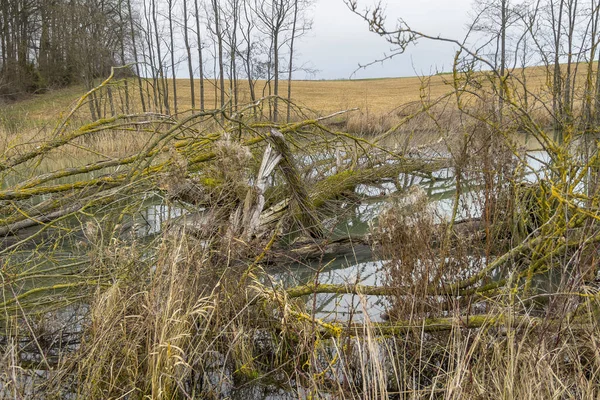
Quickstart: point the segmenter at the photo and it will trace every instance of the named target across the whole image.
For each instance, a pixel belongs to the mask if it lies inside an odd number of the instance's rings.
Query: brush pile
[[[581,157],[575,138],[558,146],[541,129],[534,132],[550,161],[533,170],[526,154],[511,143],[514,128],[492,129],[473,115],[456,124],[464,134],[441,132],[433,145],[393,151],[381,143],[394,136],[394,129],[368,141],[330,128],[325,117],[284,124],[271,123],[259,113],[261,102],[242,109],[190,112],[177,118],[158,114],[115,115],[86,125],[77,118],[88,92],[45,141],[9,146],[0,157],[0,232],[2,372],[0,394],[13,397],[138,398],[223,398],[247,389],[264,392],[283,388],[297,396],[320,395],[373,398],[394,393],[411,393],[415,398],[437,394],[483,396],[482,388],[495,386],[496,394],[511,389],[525,396],[531,386],[516,371],[520,368],[538,376],[560,371],[545,378],[550,384],[547,395],[588,395],[598,388],[580,389],[578,381],[593,382],[600,372],[597,355],[581,335],[600,341],[596,325],[598,301],[594,284],[600,239],[596,175],[598,156]],[[268,269],[307,259],[321,260],[359,243],[371,245],[383,261],[384,286],[315,283],[284,289],[275,282]],[[365,304],[368,295],[388,298],[387,323],[350,318],[344,323],[316,318],[315,302],[319,293],[351,294]],[[375,198],[384,204],[367,237],[340,236],[336,228],[351,209]],[[142,137],[140,148],[127,154],[104,154],[96,146],[101,140],[122,141]],[[453,185],[434,203],[418,182],[426,179]],[[548,346],[556,357],[544,357],[539,346]],[[439,202],[450,205],[441,213]]]

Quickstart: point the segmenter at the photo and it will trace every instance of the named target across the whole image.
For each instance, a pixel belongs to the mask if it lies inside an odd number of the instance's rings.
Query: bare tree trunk
[[[587,66],[585,87],[583,105],[585,130],[588,131],[591,129],[593,122],[593,114],[592,110],[594,98],[594,60],[596,57],[596,53],[598,45],[598,35],[599,13],[600,9],[594,0],[592,0],[592,13],[591,20],[590,43],[590,51],[589,60]]]
[[[597,62],[596,73],[595,92],[594,109],[595,115],[594,119],[596,123],[600,123],[600,52],[598,52],[598,57]]]
[[[268,96],[271,96],[273,92],[272,93],[273,68],[272,70],[273,60],[273,39],[271,36],[269,51],[268,53],[267,72],[265,87],[263,89],[263,98],[265,89],[268,89]],[[269,104],[269,119],[273,119],[273,112],[270,101]]]
[[[130,28],[130,35],[133,53],[138,84],[139,94],[143,112],[146,113],[146,107],[143,90],[142,84],[142,80],[140,70],[139,61],[136,42],[136,37],[134,27],[134,20],[131,5],[131,0],[127,0],[127,4],[129,16]]]
[[[232,106],[233,111],[237,111],[238,99],[237,72],[236,60],[237,50],[237,32],[239,20],[239,0],[232,0],[231,4],[232,6],[232,13],[231,18],[232,22],[232,26],[229,33],[229,38],[230,44],[229,48],[230,54],[230,92],[233,97]]]
[[[571,90],[573,54],[575,21],[577,9],[577,0],[569,0],[567,12],[568,12],[568,23],[567,48],[568,49],[567,56],[566,73],[564,89],[564,109],[563,113],[567,123],[569,123],[572,119],[572,113],[573,109],[572,104]]]
[[[198,49],[199,63],[199,67],[200,101],[200,110],[204,111],[205,107],[204,82],[203,61],[202,43],[201,36],[201,29],[199,13],[198,0],[194,0],[195,7],[196,29],[197,45]]]
[[[224,73],[223,50],[223,39],[220,24],[220,6],[217,1],[218,0],[213,0],[214,11],[215,17],[215,28],[217,40],[218,54],[219,79],[220,97],[220,105],[223,110],[225,103],[225,92]]]
[[[158,60],[158,77],[161,83],[163,93],[165,112],[170,115],[169,93],[168,89],[167,78],[164,73],[163,68],[163,62],[162,58],[160,41],[159,32],[159,27],[157,17],[156,0],[151,0],[152,8],[152,16],[154,24],[154,31],[156,43],[156,48]]]
[[[7,60],[7,37],[8,27],[6,22],[8,14],[8,3],[4,1],[0,3],[1,7],[0,22],[0,79],[3,75],[3,72],[6,66]],[[44,45],[47,45],[46,35],[44,33],[48,33],[47,22],[46,24],[47,19],[42,16],[42,39],[40,43],[41,48],[40,54],[45,55],[44,49],[45,49]],[[41,57],[41,61],[45,60]],[[44,8],[41,9],[44,11]]]
[[[158,67],[155,63],[155,55],[153,42],[152,27],[150,20],[151,9],[146,9],[146,3],[144,0],[144,14],[146,21],[146,27],[147,33],[142,36],[146,38],[148,52],[147,57],[152,76],[152,89],[154,105],[154,110],[162,113],[163,109],[163,104],[161,94]],[[148,104],[150,104],[149,100]]]
[[[120,24],[121,31],[119,32],[120,44],[120,51],[121,65],[124,66],[126,65],[125,50],[125,30],[126,28],[124,22],[123,16],[122,1],[124,0],[119,0],[118,5],[118,9]],[[125,103],[124,106],[125,113],[129,113],[130,105],[129,92],[129,88],[128,75],[124,80]]]
[[[278,121],[278,100],[277,96],[279,95],[279,32],[275,30],[273,37],[273,41],[274,75],[274,96],[275,96],[273,104],[273,121],[276,122]]]
[[[296,34],[296,28],[298,9],[298,0],[294,0],[294,13],[290,46],[289,69],[288,73],[287,104],[287,115],[286,120],[289,124],[291,115],[291,90],[292,82],[293,64],[294,46],[294,42]]]
[[[501,44],[500,77],[501,75],[499,102],[499,106],[498,115],[500,123],[502,123],[502,118],[504,103],[505,96],[506,62],[506,31],[508,23],[507,9],[508,7],[507,0],[501,0],[501,33],[500,38]]]
[[[246,29],[241,31],[247,44],[244,63],[250,94],[250,98],[252,102],[256,101],[255,89],[255,85],[253,79],[252,72],[252,31],[253,23],[248,10],[248,5],[247,0],[243,2],[245,21],[246,19]]]
[[[217,51],[217,41],[213,39],[213,72],[215,75],[213,83],[214,95],[214,109],[218,108],[219,95],[218,94],[218,80],[216,75],[218,67],[217,65],[218,61],[218,57],[216,57]]]
[[[188,18],[187,1],[185,0],[183,2],[183,9],[184,17],[183,15],[184,29],[184,42],[186,49],[188,61],[188,69],[190,85],[191,107],[195,110],[195,93],[193,67],[192,59],[191,50],[188,33]]]
[[[216,61],[219,72],[220,107],[223,109],[225,104],[225,91],[224,72],[223,49],[223,34],[221,24],[221,8],[219,0],[211,0],[212,11],[214,19],[214,33],[216,40],[215,42],[217,57]]]
[[[562,82],[560,66],[560,49],[562,25],[562,17],[564,4],[564,0],[560,0],[558,13],[558,17],[556,16],[555,11],[554,2],[549,3],[551,7],[554,39],[554,61],[553,92],[553,111],[555,123],[555,137],[562,142],[563,113],[562,96]]]
[[[173,27],[173,14],[172,12],[174,4],[173,5],[173,0],[168,0],[168,5],[169,9],[168,14],[169,24],[170,46],[171,69],[172,75],[173,97],[174,113],[176,114],[178,113],[177,100],[177,84],[176,80],[175,57],[174,32]]]

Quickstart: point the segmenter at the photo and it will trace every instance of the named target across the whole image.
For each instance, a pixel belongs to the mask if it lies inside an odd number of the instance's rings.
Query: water
[[[442,168],[429,176],[402,174],[395,181],[385,181],[378,185],[358,185],[355,192],[364,199],[359,204],[343,208],[343,214],[334,216],[339,219],[331,234],[333,238],[361,236],[369,232],[369,226],[387,205],[389,198],[413,185],[418,185],[423,188],[429,197],[438,222],[446,220],[451,216],[455,199],[455,182],[452,168]],[[323,265],[311,264],[286,266],[286,272],[278,271],[274,272],[274,279],[282,281],[284,287],[314,282],[316,278],[320,283],[335,284],[359,283],[365,285],[382,285],[382,261],[375,258],[367,247],[363,246],[352,253],[338,255],[335,259],[322,261]],[[140,239],[153,236],[161,232],[166,224],[192,211],[196,214],[203,210],[190,210],[168,204],[160,197],[151,193],[146,193],[138,200],[137,211],[128,212],[121,224],[128,228],[123,231]],[[312,298],[310,307],[315,307],[320,317],[333,320],[345,320],[349,318],[362,318],[365,314],[377,321],[385,306],[386,298],[367,297],[368,310],[362,310],[358,307],[360,299],[351,295],[332,295],[318,294],[315,302]],[[482,215],[477,197],[478,192],[469,189],[467,181],[458,211],[458,219]],[[71,240],[63,242],[63,251],[78,253],[72,246],[86,240],[86,227],[83,227],[81,233],[73,233]],[[532,170],[541,169],[541,164],[537,161],[545,156],[541,151],[532,155]],[[86,178],[86,176],[77,176],[57,180],[52,184],[65,183]],[[115,210],[112,206],[105,211],[108,215]],[[43,196],[39,197],[32,202],[43,201]],[[536,179],[531,172],[527,179]],[[44,164],[41,169],[50,168]]]
[[[370,230],[369,226],[387,205],[390,196],[394,196],[413,185],[419,185],[427,193],[437,222],[445,221],[452,215],[456,194],[455,181],[452,168],[442,168],[427,176],[420,174],[400,174],[397,179],[385,181],[378,185],[358,185],[355,192],[364,199],[357,205],[343,208],[343,214],[334,216],[340,220],[332,231],[332,238],[362,236]],[[285,271],[273,271],[273,278],[281,282],[284,287],[316,282],[331,284],[346,284],[381,285],[383,261],[376,259],[367,247],[363,246],[348,254],[339,254],[335,259],[322,261],[321,265],[313,263],[287,266]],[[146,192],[141,199],[137,199],[136,211],[128,211],[120,223],[125,234],[141,239],[154,236],[162,231],[167,223],[178,219],[189,212],[202,213],[202,210],[187,209],[168,204],[159,196]],[[318,294],[315,299],[310,299],[311,304],[322,318],[334,320],[369,317],[377,320],[385,307],[386,299],[367,297],[368,310],[360,310],[358,296]],[[460,198],[457,219],[465,219],[480,216],[482,212],[478,189],[465,182]],[[544,151],[534,150],[527,153],[528,170],[524,181],[531,182],[545,178],[545,167],[550,159]],[[12,175],[10,182],[3,182],[4,187],[13,185],[20,181],[36,174],[52,171],[52,161],[46,161],[36,166],[35,172],[24,170]],[[86,241],[86,226],[80,232],[71,234],[70,239],[63,241],[63,251],[78,254],[75,246]],[[69,183],[98,176],[108,171],[97,171],[89,174],[73,176],[56,180],[52,184]],[[329,156],[324,155],[303,159],[307,163]],[[46,199],[44,195],[31,200],[33,206],[38,202]],[[114,211],[114,204],[106,209],[107,215]]]
[[[401,174],[395,182],[388,181],[378,185],[359,185],[355,192],[364,198],[358,205],[345,207],[340,219],[332,231],[333,238],[360,236],[368,232],[370,225],[388,204],[389,198],[414,185],[419,185],[428,195],[437,221],[445,221],[451,216],[456,194],[455,181],[452,169],[444,167],[428,176]],[[378,258],[367,245],[356,245],[345,252],[321,260],[274,267],[269,269],[262,280],[286,288],[311,283],[379,286],[384,284],[384,270],[386,261]],[[323,320],[339,322],[383,321],[382,316],[390,305],[385,296],[362,296],[350,294],[317,294],[305,296],[304,300],[308,311]],[[192,210],[170,205],[157,195],[148,192],[143,199],[136,199],[138,210],[128,213],[124,223],[128,225],[127,233],[139,241],[160,233],[168,224],[187,214]],[[234,398],[276,399],[295,398],[290,393],[277,388],[251,384],[245,391],[221,387],[218,391],[228,393]],[[480,216],[481,212],[478,189],[465,182],[457,214],[459,219]],[[549,157],[542,151],[531,151],[527,158],[529,169],[525,176],[525,182],[534,182],[545,177]],[[79,304],[79,308],[72,306],[65,307],[53,318],[58,323],[75,327],[74,335],[79,333],[82,325],[79,318],[87,312],[86,306]],[[50,266],[55,266],[85,255],[85,251],[81,251],[73,246],[73,241],[66,241],[60,253],[53,253],[55,258],[40,266],[41,272]],[[20,289],[25,291],[40,284],[39,280],[29,279]],[[218,374],[211,377],[209,372],[206,378],[216,386],[221,385]],[[52,277],[43,284],[52,284],[60,281]],[[85,232],[76,237],[85,241]],[[38,362],[38,358],[23,361]],[[4,182],[5,187],[15,182]],[[36,201],[45,200],[41,195]],[[30,353],[30,357],[36,357],[34,353]],[[74,324],[69,318],[75,318]],[[80,175],[77,180],[85,178]],[[28,176],[23,174],[22,179]]]

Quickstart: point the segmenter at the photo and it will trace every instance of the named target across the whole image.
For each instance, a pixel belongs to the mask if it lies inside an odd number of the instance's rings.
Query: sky
[[[450,71],[455,50],[452,45],[433,41],[421,40],[415,45],[411,45],[405,53],[381,64],[372,65],[366,69],[357,71],[358,66],[379,59],[393,47],[384,39],[369,31],[367,23],[351,12],[341,0],[315,0],[313,11],[313,29],[297,43],[297,63],[318,70],[313,74],[299,72],[294,75],[294,79],[350,79],[411,76]],[[435,36],[439,35],[461,40],[465,33],[473,0],[388,0],[384,1],[389,22],[389,27],[393,27],[397,18],[401,17],[414,29]],[[373,0],[359,0],[359,10],[373,4]]]

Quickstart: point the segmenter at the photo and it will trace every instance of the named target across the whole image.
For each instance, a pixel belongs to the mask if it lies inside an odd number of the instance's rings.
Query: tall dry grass
[[[385,132],[419,111],[428,108],[440,98],[456,95],[455,79],[452,74],[438,74],[432,76],[350,80],[300,80],[292,82],[292,102],[299,108],[305,110],[304,116],[326,115],[343,110],[357,110],[334,121],[334,125],[350,132],[371,135]],[[86,91],[80,86],[52,91],[10,104],[6,104],[1,107],[4,117],[0,117],[0,134],[14,136],[16,119],[28,122],[23,129],[19,129],[21,143],[35,134],[49,135],[71,105]],[[113,109],[118,115],[142,112],[136,80],[129,80],[125,86],[123,80],[115,80],[110,84],[113,107],[109,105],[108,93],[99,93],[97,98],[88,100],[84,106],[80,117],[82,122],[90,122],[88,103],[95,100],[100,106],[101,116],[109,116]],[[523,79],[530,90],[531,109],[539,108],[544,113],[543,106],[551,94],[548,77],[554,73],[543,67],[531,67],[524,70],[516,69],[512,73],[517,91]],[[178,79],[177,84],[179,97],[178,102],[180,117],[191,111],[190,84],[189,79]],[[217,81],[206,79],[205,110],[220,109],[220,99],[213,89],[217,86]],[[142,90],[145,98],[150,95],[147,112],[161,112],[160,107],[154,104],[151,81],[144,81]],[[481,72],[474,77],[480,81],[483,92],[497,83],[489,73]],[[247,104],[251,99],[246,81],[239,81],[239,105]],[[256,84],[258,97],[262,98],[269,95],[267,82],[258,80]],[[426,131],[432,127],[424,118],[412,128]],[[579,73],[575,80],[577,87],[584,86],[585,74]],[[456,108],[456,102],[439,107],[448,111]],[[287,93],[287,81],[280,83],[281,93]],[[224,101],[229,105],[232,100],[226,92]],[[118,135],[110,140],[119,140],[122,145],[127,139],[122,140]],[[195,90],[199,94],[199,81],[195,80]],[[579,68],[583,72],[587,66],[582,63]],[[293,120],[304,119],[296,113]],[[172,92],[170,79],[166,86]],[[465,78],[459,73],[459,80]],[[230,87],[227,80],[225,86]],[[127,88],[128,97],[124,92]]]

